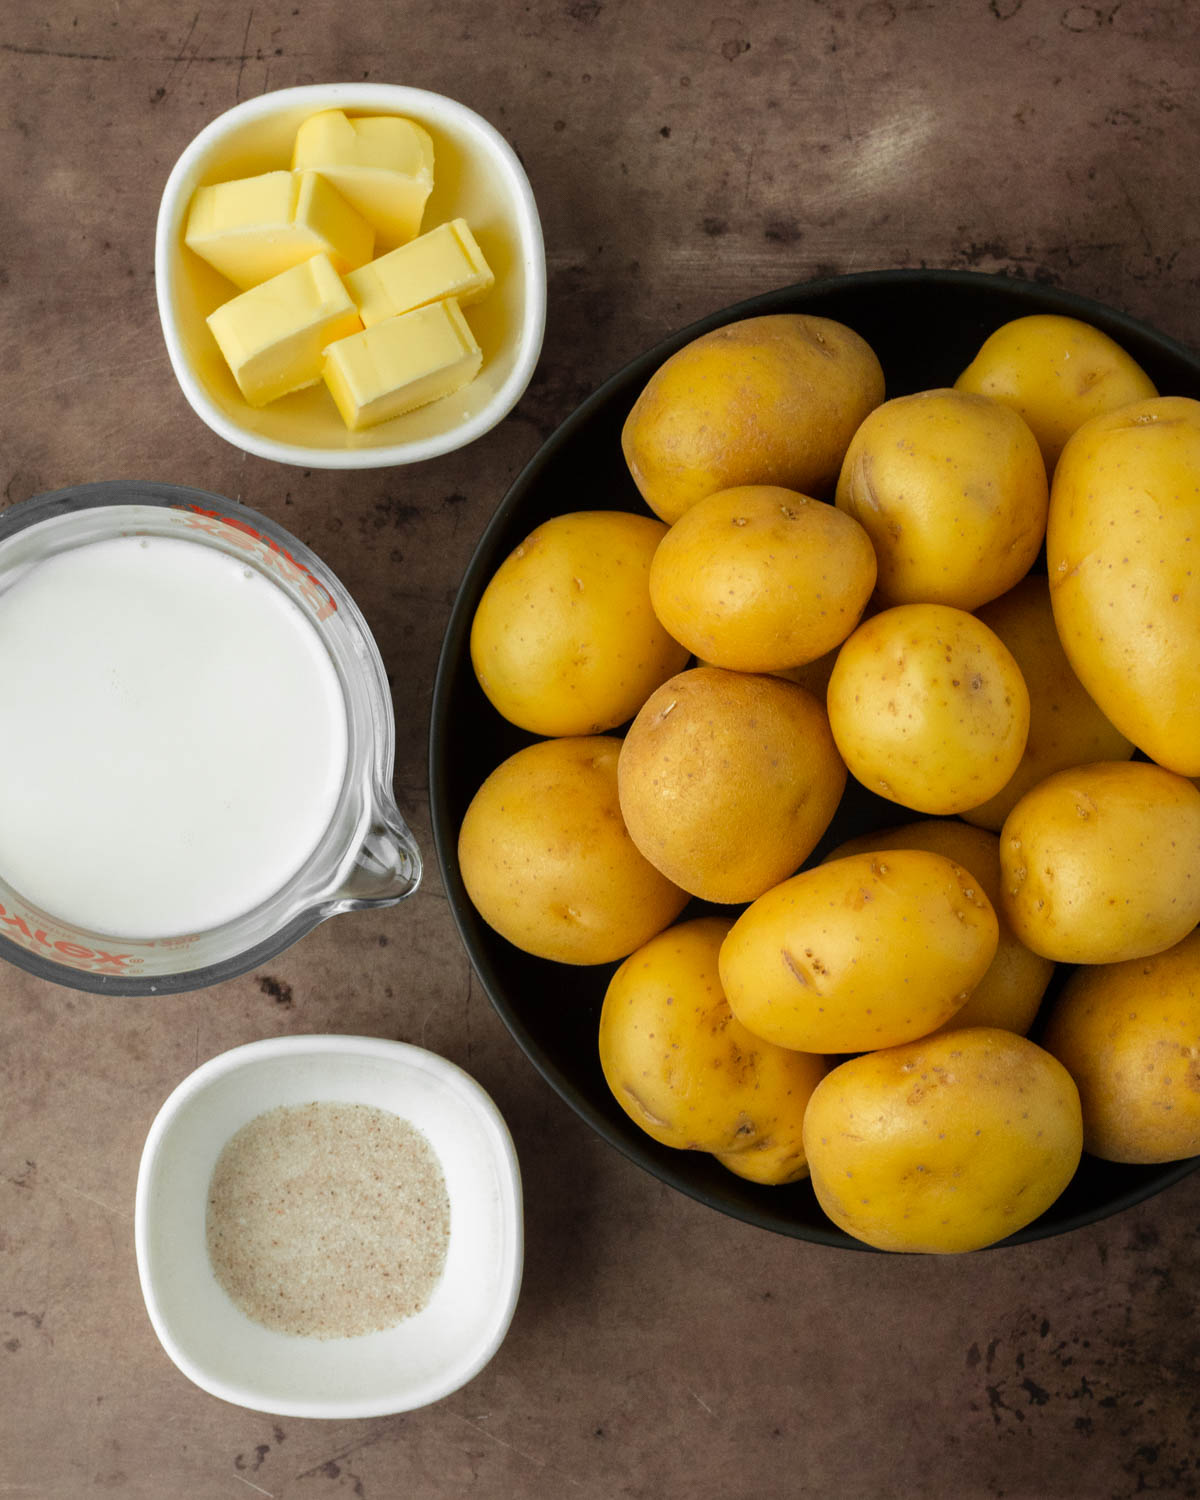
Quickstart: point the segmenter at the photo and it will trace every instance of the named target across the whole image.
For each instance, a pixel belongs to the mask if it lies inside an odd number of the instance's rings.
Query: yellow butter
[[[346,272],[370,260],[374,247],[374,229],[328,181],[313,171],[293,172],[279,170],[252,177],[199,187],[193,196],[184,237],[187,245],[239,288],[251,288],[320,252],[328,255],[337,270]]]
[[[356,309],[328,256],[321,253],[226,302],[206,319],[246,401],[256,407],[320,380],[324,347],[363,328]]]
[[[336,271],[342,274],[368,263],[374,250],[375,234],[373,225],[362,216],[324,175],[316,171],[303,171],[293,174],[299,181],[293,221],[294,227],[306,229],[319,244],[318,253],[327,253]]]
[[[473,379],[482,364],[482,353],[455,299],[450,298],[389,318],[327,347],[323,377],[348,427],[359,431],[449,395]]]
[[[344,281],[359,310],[365,326],[369,327],[386,318],[453,295],[461,307],[477,300],[494,286],[494,277],[465,219],[459,218],[441,225],[349,273]]]
[[[375,228],[380,248],[388,249],[412,239],[419,231],[424,207],[433,186],[433,143],[427,132],[415,122],[398,116],[347,117],[341,110],[326,110],[308,118],[298,129],[294,142],[293,169],[318,169]]]

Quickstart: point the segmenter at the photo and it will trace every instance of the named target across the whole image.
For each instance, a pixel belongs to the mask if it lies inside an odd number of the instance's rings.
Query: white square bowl
[[[137,1261],[147,1312],[165,1351],[184,1374],[204,1390],[233,1404],[275,1415],[343,1419],[371,1417],[413,1410],[449,1395],[475,1376],[499,1349],[515,1311],[523,1265],[523,1222],[519,1168],[510,1134],[494,1103],[478,1084],[457,1066],[421,1048],[383,1039],[320,1035],[279,1037],[242,1046],[211,1059],[186,1078],[167,1099],[149,1131],[139,1170],[134,1218]],[[269,1109],[317,1101],[365,1104],[401,1115],[424,1133],[441,1163],[450,1203],[450,1232],[444,1273],[424,1309],[381,1333],[325,1340],[274,1332],[242,1314],[217,1281],[207,1252],[206,1213],[209,1184],[218,1156],[235,1131]]]
[[[241,449],[267,459],[309,467],[353,469],[395,466],[431,458],[464,446],[490,429],[513,408],[528,384],[541,351],[546,312],[546,271],[541,225],[530,183],[512,147],[489,122],[461,103],[432,92],[408,86],[364,82],[312,85],[271,92],[243,102],[213,120],[186,148],[170,174],[161,199],[156,231],[155,272],[160,320],[172,367],[189,404],[211,429]],[[434,185],[422,223],[428,228],[460,215],[468,221],[497,279],[489,294],[466,313],[483,353],[483,367],[472,382],[454,395],[360,432],[349,432],[322,383],[255,409],[244,400],[204,319],[238,290],[183,243],[188,207],[197,186],[289,167],[296,128],[311,114],[336,107],[353,115],[390,114],[409,117],[426,127],[434,141]]]

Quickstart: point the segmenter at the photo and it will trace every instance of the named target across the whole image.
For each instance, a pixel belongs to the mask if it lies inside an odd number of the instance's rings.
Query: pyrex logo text
[[[45,950],[73,967],[99,973],[122,974],[127,972],[127,966],[142,962],[131,954],[114,954],[62,939],[53,939],[42,929],[30,926],[26,919],[0,905],[0,934],[35,952]]]

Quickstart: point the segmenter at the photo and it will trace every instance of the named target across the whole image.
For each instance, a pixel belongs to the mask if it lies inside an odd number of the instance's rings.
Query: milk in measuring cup
[[[347,765],[347,712],[338,676],[323,643],[298,606],[265,576],[236,558],[193,541],[135,534],[89,543],[36,562],[0,594],[0,873],[16,892],[54,918],[94,933],[153,939],[210,929],[245,913],[276,892],[306,863],[332,818]]]

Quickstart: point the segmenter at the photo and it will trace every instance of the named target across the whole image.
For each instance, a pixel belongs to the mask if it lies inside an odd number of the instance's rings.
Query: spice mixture
[[[273,1109],[250,1121],[229,1140],[216,1163],[208,1194],[207,1244],[218,1282],[247,1316],[275,1331],[326,1338],[358,1336],[390,1327],[424,1308],[443,1271],[449,1234],[449,1201],[441,1166],[426,1137],[410,1122],[373,1106],[322,1101]]]

